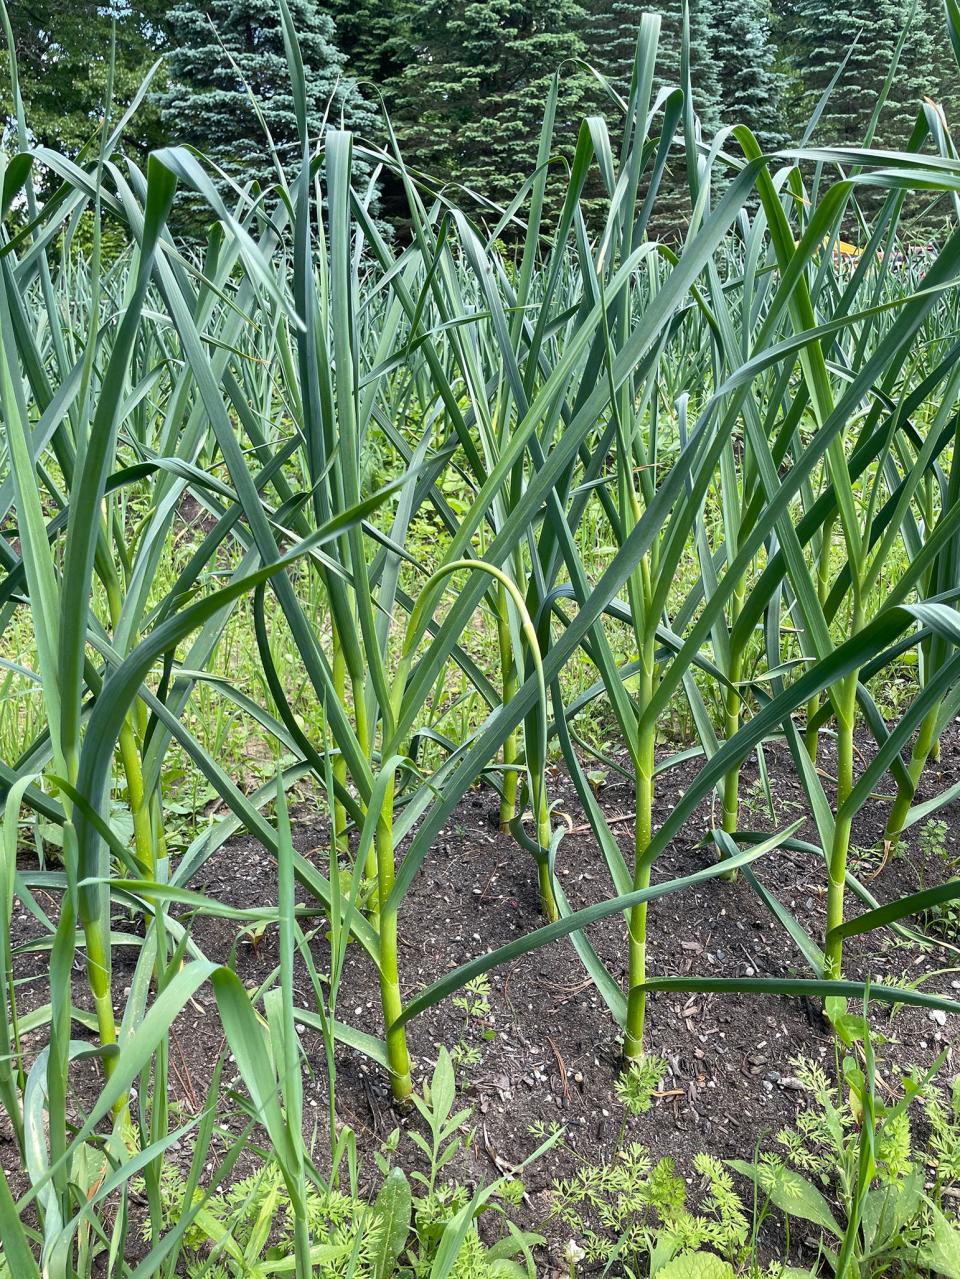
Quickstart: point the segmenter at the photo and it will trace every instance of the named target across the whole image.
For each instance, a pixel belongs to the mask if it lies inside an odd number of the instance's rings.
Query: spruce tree
[[[383,96],[389,107],[393,85],[413,57],[411,29],[411,5],[404,0],[321,0],[319,7],[331,16],[335,25],[337,47],[344,56],[347,71],[358,81],[369,81]]]
[[[940,0],[917,0],[888,99],[879,121],[878,141],[881,145],[899,148],[908,142],[926,97],[936,104],[956,136],[956,123],[960,109],[960,84],[957,73],[957,65],[944,29],[945,20]],[[946,220],[952,217],[952,200],[948,197],[915,195],[908,198],[905,208],[905,230],[908,238],[924,239]],[[932,144],[928,141],[925,150],[932,150]]]
[[[566,60],[583,57],[585,50],[580,34],[584,16],[578,0],[431,0],[417,7],[414,59],[400,77],[395,98],[396,124],[409,161],[439,181],[456,181],[495,201],[508,201],[535,168],[540,127],[551,78]],[[587,75],[568,62],[563,73],[558,123],[574,136],[591,88]]]
[[[840,6],[833,0],[791,0],[780,7],[780,29],[802,88],[795,100],[799,128],[805,123],[839,68],[844,67],[818,124],[813,140],[826,144],[862,145],[891,63],[901,31],[911,9],[911,0],[848,0]],[[895,141],[889,112],[882,119],[876,141]]]
[[[628,94],[635,55],[637,34],[643,14],[652,10],[660,14],[661,24],[655,72],[655,90],[682,85],[683,0],[664,0],[652,6],[648,0],[618,0],[612,7],[603,0],[593,0],[584,39],[588,47],[588,61],[607,77],[622,97]],[[713,0],[692,0],[689,10],[690,70],[694,106],[704,139],[710,139],[721,122],[719,88],[713,51]],[[678,129],[672,143],[671,155],[662,179],[653,216],[654,231],[669,240],[682,228],[690,212],[687,166],[683,151],[682,129]],[[616,135],[616,113],[607,96],[593,95]],[[660,126],[654,121],[654,132]]]
[[[941,0],[917,0],[917,6],[907,36],[888,104],[881,122],[882,131],[888,143],[900,145],[907,139],[915,123],[924,97],[930,98],[941,107],[954,132],[960,109],[960,76],[945,29],[945,17]]]
[[[623,97],[628,93],[636,47],[637,34],[644,12],[657,12],[661,18],[661,31],[656,70],[657,87],[680,84],[683,13],[683,0],[664,0],[654,5],[648,0],[593,0],[584,33],[588,61],[606,76]],[[690,54],[694,104],[706,135],[712,134],[720,119],[719,85],[713,47],[714,11],[716,0],[695,0],[690,6]]]
[[[414,58],[411,30],[416,8],[414,0],[318,0],[319,8],[334,20],[336,44],[345,61],[345,70],[357,83],[373,112],[373,122],[368,135],[371,142],[385,149],[389,147],[389,134],[383,112],[394,118],[402,73]],[[377,197],[379,212],[384,222],[399,224],[406,222],[409,211],[402,180],[386,166],[380,172]]]
[[[692,0],[689,6],[690,72],[694,106],[700,120],[704,137],[710,138],[721,123],[721,88],[713,48],[716,0]],[[680,33],[677,37],[676,66],[680,66],[680,49],[682,37],[682,4],[674,6],[679,10],[679,21],[670,14],[670,31]],[[664,73],[668,70],[664,63]]]
[[[639,0],[611,0],[607,3],[593,1],[584,26],[584,39],[587,61],[605,76],[624,98],[628,93],[636,46],[637,34],[643,13],[650,10],[651,6]]]
[[[712,50],[718,78],[721,116],[724,124],[746,124],[752,129],[764,149],[774,150],[786,140],[787,132],[783,113],[782,76],[776,65],[776,54],[771,35],[769,0],[713,0]]]
[[[233,176],[271,181],[274,172],[258,110],[262,114],[281,159],[289,161],[297,155],[297,126],[277,0],[183,0],[168,12],[171,29],[170,89],[162,98],[163,119],[172,141],[193,142]],[[326,121],[364,132],[372,125],[372,115],[353,79],[344,73],[344,57],[335,47],[333,21],[311,0],[288,0],[301,47],[308,95],[308,121],[312,137],[318,137]]]

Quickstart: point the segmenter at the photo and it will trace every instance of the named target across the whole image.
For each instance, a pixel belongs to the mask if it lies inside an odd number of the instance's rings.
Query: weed
[[[693,1165],[702,1179],[702,1190],[696,1210],[688,1208],[686,1182],[675,1173],[673,1160],[667,1156],[654,1162],[643,1145],[630,1144],[605,1165],[585,1163],[572,1178],[554,1182],[551,1193],[551,1215],[562,1222],[589,1264],[609,1264],[613,1256],[627,1272],[656,1271],[678,1255],[707,1248],[732,1261],[741,1257],[749,1235],[749,1218],[728,1174],[719,1161],[704,1153],[696,1156]]]
[[[949,828],[946,822],[941,819],[933,818],[924,823],[919,832],[917,840],[921,852],[928,856],[946,861],[948,857],[948,850],[947,839],[949,832]]]
[[[654,1095],[661,1086],[663,1078],[669,1068],[665,1058],[646,1053],[641,1059],[632,1062],[622,1071],[615,1084],[615,1094],[629,1115],[636,1116],[649,1110],[653,1102]]]

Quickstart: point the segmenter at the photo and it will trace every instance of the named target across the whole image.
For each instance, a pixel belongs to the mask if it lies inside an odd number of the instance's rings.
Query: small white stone
[[[572,1268],[574,1267],[585,1258],[586,1253],[575,1240],[570,1239],[565,1247],[563,1255],[564,1261]]]

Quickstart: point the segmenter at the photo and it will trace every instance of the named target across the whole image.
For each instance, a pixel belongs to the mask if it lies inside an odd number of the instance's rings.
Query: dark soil
[[[447,1001],[410,1023],[409,1040],[419,1080],[429,1075],[439,1044],[471,1050],[476,1059],[459,1070],[463,1101],[472,1106],[472,1142],[452,1166],[452,1175],[469,1185],[484,1183],[524,1160],[541,1141],[530,1129],[560,1123],[565,1140],[523,1173],[528,1195],[514,1214],[519,1225],[547,1233],[551,1262],[558,1266],[564,1238],[548,1220],[550,1182],[575,1172],[579,1158],[597,1163],[614,1155],[625,1119],[614,1090],[620,1068],[618,1028],[566,939],[491,974],[490,1014],[473,1018]],[[692,1185],[696,1152],[749,1159],[795,1119],[799,1098],[791,1060],[800,1053],[834,1063],[834,1042],[815,1004],[793,997],[659,994],[649,998],[647,1044],[670,1064],[651,1111],[626,1121],[624,1140],[644,1143],[655,1160],[668,1154]],[[401,915],[401,975],[406,996],[484,950],[495,948],[541,925],[533,862],[496,828],[497,794],[487,787],[468,793],[419,872]],[[742,878],[734,884],[713,880],[694,891],[659,899],[649,910],[649,973],[702,976],[809,976],[789,937]],[[943,968],[921,988],[960,997],[960,957],[937,945],[916,946],[886,930],[850,941],[845,954],[846,975],[904,985]],[[394,1128],[420,1121],[394,1109],[379,1069],[343,1048],[337,1054],[336,1113],[356,1131],[368,1186],[377,1180],[371,1155]],[[922,1009],[873,1006],[882,1077],[896,1077],[896,1067],[927,1066],[944,1046],[952,1049],[943,1078],[958,1071],[956,1020],[942,1025]],[[203,989],[176,1026],[170,1053],[172,1083],[188,1113],[198,1108],[223,1041],[212,993]],[[946,857],[918,851],[915,829],[897,857],[881,868],[877,853],[864,853],[852,868],[882,902],[944,880],[960,852],[959,805],[937,814],[948,823]],[[566,776],[556,775],[551,786],[559,820],[570,826],[558,853],[558,874],[574,908],[610,896],[609,876]],[[191,886],[236,907],[275,901],[275,865],[255,840],[236,838],[211,858]],[[825,914],[824,864],[808,854],[776,851],[753,866],[759,878],[819,941]],[[232,963],[251,987],[266,979],[279,962],[272,929],[254,947],[227,921],[197,917],[192,937],[208,957]],[[382,1029],[375,975],[366,954],[354,944],[348,954],[337,1012],[341,1019],[370,1032]],[[692,873],[713,858],[701,840],[714,821],[707,803],[656,864],[655,881]],[[307,1081],[307,1124],[318,1136],[318,1163],[327,1147],[325,1066],[321,1039],[308,1031],[302,1041],[313,1072]],[[772,746],[766,752],[780,828],[803,815],[803,799],[785,747]],[[618,915],[590,928],[590,940],[612,973],[622,981],[626,959],[624,919]],[[614,781],[599,796],[629,861],[634,797],[628,784]],[[297,812],[296,847],[326,871],[327,833],[306,807]],[[930,795],[960,775],[960,735],[954,727],[943,740],[941,761],[923,782]],[[861,813],[853,839],[862,850],[878,846],[887,809],[879,799]],[[658,814],[661,820],[696,771],[696,762],[660,775]],[[743,770],[742,795],[755,806],[742,825],[774,829],[752,790],[758,771],[750,764]],[[128,983],[135,951],[118,951],[115,978],[119,992]],[[35,919],[15,909],[22,938],[39,932]],[[298,1003],[314,1007],[306,973],[297,986]],[[405,1138],[399,1161],[409,1167],[419,1156]],[[316,967],[324,971],[325,943],[315,944]],[[832,758],[826,744],[820,767],[829,776]],[[798,837],[817,838],[809,821]],[[40,981],[35,1003],[48,997]]]

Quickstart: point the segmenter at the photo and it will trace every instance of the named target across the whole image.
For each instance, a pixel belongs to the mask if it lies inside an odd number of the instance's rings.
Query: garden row
[[[649,991],[804,994],[819,999],[843,1043],[863,1033],[852,1004],[868,992],[844,974],[844,940],[903,921],[960,896],[954,881],[880,904],[847,864],[858,813],[889,790],[886,851],[960,792],[958,785],[920,803],[916,790],[960,704],[959,231],[960,165],[937,107],[924,104],[907,153],[814,149],[768,158],[745,127],[703,140],[683,88],[653,94],[659,19],[643,21],[630,95],[567,142],[556,118],[559,77],[546,104],[537,168],[508,208],[475,208],[420,179],[398,153],[374,153],[341,130],[310,138],[295,29],[281,0],[302,154],[269,191],[235,188],[186,148],[156,152],[142,169],[119,150],[130,113],[108,101],[97,139],[76,159],[30,146],[21,111],[18,152],[5,160],[0,258],[4,712],[0,1094],[28,1185],[0,1179],[0,1227],[7,1266],[24,1274],[74,1275],[117,1244],[134,1176],[143,1179],[156,1245],[138,1273],[171,1273],[191,1213],[170,1226],[162,1208],[161,1169],[171,1142],[169,1027],[208,983],[249,1101],[282,1171],[298,1277],[319,1263],[309,1224],[315,1172],[304,1139],[299,1024],[321,1031],[331,1066],[337,1043],[379,1062],[400,1102],[414,1089],[406,1027],[421,1013],[520,955],[569,937],[642,1074]],[[405,900],[450,816],[480,778],[500,791],[500,821],[537,882],[544,926],[476,956],[408,998],[397,935]],[[807,964],[805,977],[657,977],[646,970],[647,909],[656,898],[744,875]],[[739,770],[776,740],[788,749],[818,835],[743,828]],[[277,859],[277,906],[229,905],[193,888],[205,863],[242,827]],[[573,910],[562,888],[565,825],[554,810],[549,763],[563,759],[610,887],[601,902]],[[207,958],[191,936],[191,914],[278,933],[279,966],[254,999],[232,969]],[[750,869],[774,849],[810,852],[820,864],[828,915],[817,936]],[[15,898],[46,928],[49,999],[21,1023],[11,920]],[[633,854],[626,857],[593,790],[593,757],[615,769],[604,736],[621,745],[635,793]],[[338,982],[352,941],[376,972],[384,1030],[347,1024],[337,1013]],[[721,813],[700,870],[672,879],[652,872],[701,803],[714,795]],[[214,703],[268,745],[269,777],[244,788],[210,723]],[[692,211],[679,248],[646,236],[664,174],[685,167]],[[306,788],[328,812],[330,856],[319,864],[294,849],[286,794]],[[371,202],[381,165],[403,184],[410,212],[409,243],[387,237]],[[198,776],[226,813],[181,847],[170,836]],[[910,252],[903,219],[917,200],[935,201],[946,226],[938,249]],[[174,201],[185,194],[210,217],[206,245],[177,245],[166,230]],[[120,911],[142,921],[136,969],[122,996],[112,970]],[[326,974],[312,969],[315,1007],[299,1007],[293,965],[305,961],[319,920],[329,943]],[[589,941],[588,925],[622,916],[626,987]],[[665,821],[654,827],[656,791],[675,764],[699,764]],[[879,983],[869,998],[956,1014],[946,996]],[[72,1081],[92,1055],[103,1077],[78,1117]],[[680,707],[693,735],[671,755],[657,750]],[[549,172],[567,169],[563,203],[547,200]],[[866,766],[856,767],[855,733],[876,742]],[[836,778],[825,778],[821,743],[835,741]],[[91,1149],[107,1161],[91,1186]]]

